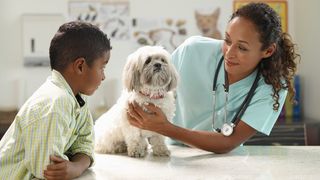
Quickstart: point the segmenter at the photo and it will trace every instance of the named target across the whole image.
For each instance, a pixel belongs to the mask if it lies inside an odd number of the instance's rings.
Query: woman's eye
[[[247,51],[248,49],[242,46],[239,46],[239,49],[242,51]]]
[[[231,43],[231,41],[227,39],[224,39],[224,42],[228,45],[232,44]]]

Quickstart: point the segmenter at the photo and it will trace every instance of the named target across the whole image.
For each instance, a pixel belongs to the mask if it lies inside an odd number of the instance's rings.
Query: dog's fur
[[[148,142],[151,145],[154,155],[159,156],[169,156],[170,153],[164,141],[164,137],[154,132],[140,129],[130,125],[127,119],[127,113],[128,103],[135,101],[141,106],[147,103],[152,103],[158,107],[160,107],[169,121],[173,118],[175,110],[174,96],[172,91],[177,87],[178,75],[174,67],[171,63],[170,54],[160,46],[144,46],[128,56],[126,64],[123,73],[123,80],[125,89],[115,105],[110,110],[104,114],[96,121],[95,128],[96,139],[95,140],[95,151],[99,153],[122,153],[127,152],[130,157],[144,157],[147,153]]]

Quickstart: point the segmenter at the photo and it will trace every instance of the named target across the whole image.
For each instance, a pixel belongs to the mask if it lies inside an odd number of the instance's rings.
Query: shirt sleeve
[[[43,170],[45,170],[46,166],[50,164],[49,155],[55,155],[68,160],[68,157],[64,153],[64,148],[68,141],[68,134],[70,134],[70,130],[68,128],[68,124],[64,116],[60,113],[54,111],[46,113],[43,112],[39,113],[34,112],[29,118],[39,119],[34,121],[30,125],[26,126],[22,131],[22,135],[25,148],[25,165],[27,169],[31,172],[31,174],[37,178],[44,178],[43,174]],[[36,114],[43,114],[43,116],[39,118]]]
[[[90,166],[93,164],[94,160],[93,152],[94,144],[93,140],[94,138],[93,124],[93,120],[90,112],[87,106],[82,107],[85,108],[80,113],[78,121],[82,123],[76,135],[78,137],[77,138],[70,148],[68,150],[66,154],[70,157],[78,153],[82,153],[88,156],[90,156],[89,157],[91,161]]]
[[[258,131],[267,135],[269,135],[272,129],[278,118],[285,101],[287,94],[287,90],[282,89],[279,93],[279,108],[277,111],[273,110],[273,105],[275,102],[272,96],[273,93],[272,86],[265,84],[264,85],[258,88],[257,89],[254,96],[245,112],[242,117],[241,120]]]

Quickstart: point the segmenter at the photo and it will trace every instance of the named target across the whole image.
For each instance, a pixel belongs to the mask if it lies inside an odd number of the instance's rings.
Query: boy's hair
[[[64,24],[60,26],[57,32],[51,41],[49,52],[50,56],[50,62],[51,68],[61,72],[71,63],[75,61],[78,58],[84,58],[90,68],[94,60],[102,56],[104,52],[111,50],[110,40],[108,38],[106,34],[101,31],[98,27],[93,25],[89,23],[78,21],[73,21]]]

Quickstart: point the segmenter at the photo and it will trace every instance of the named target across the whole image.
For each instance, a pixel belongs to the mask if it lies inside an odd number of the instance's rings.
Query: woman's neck
[[[248,72],[240,74],[233,74],[227,73],[228,77],[229,85],[230,85],[239,81],[245,78],[250,75],[253,71],[249,72]]]

